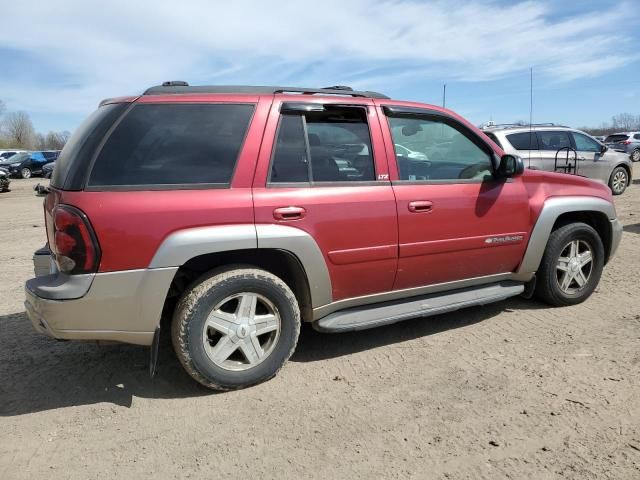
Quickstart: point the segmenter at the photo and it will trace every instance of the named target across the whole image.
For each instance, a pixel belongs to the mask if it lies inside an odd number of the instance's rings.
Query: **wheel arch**
[[[324,257],[315,240],[306,232],[297,228],[280,225],[250,225],[200,227],[174,232],[163,241],[150,263],[149,268],[158,268],[173,266],[178,268],[165,296],[163,311],[163,319],[170,316],[181,293],[198,277],[204,272],[227,265],[245,265],[264,269],[281,278],[291,288],[299,302],[303,320],[312,321],[312,309],[332,302],[331,283]]]
[[[570,197],[556,197],[546,200],[532,231],[523,260],[516,274],[525,279],[535,273],[538,269],[543,256],[550,234],[556,229],[571,222],[583,222],[592,226],[599,233],[605,248],[605,264],[610,258],[614,241],[611,221],[617,217],[613,203],[601,198],[584,196],[572,196]]]

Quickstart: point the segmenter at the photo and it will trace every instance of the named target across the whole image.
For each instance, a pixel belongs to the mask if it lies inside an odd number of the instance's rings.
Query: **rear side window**
[[[108,139],[97,158],[89,179],[89,187],[114,186],[176,185],[195,184],[229,184],[255,107],[248,104],[141,104],[135,106],[118,125]]]
[[[513,147],[517,150],[538,150],[538,145],[537,138],[535,132],[526,132],[522,133],[512,134],[506,136],[506,137]]]
[[[571,147],[571,142],[568,133],[563,131],[546,131],[538,132],[539,148],[541,150],[556,151],[562,148]]]
[[[65,145],[58,158],[56,164],[50,184],[56,188],[71,190],[82,190],[92,156],[108,130],[130,104],[122,103],[102,106],[95,111],[78,127]]]
[[[640,133],[638,134],[634,134],[634,137],[633,138],[637,140],[640,140]]]
[[[287,183],[346,182],[375,180],[374,164],[369,131],[364,109],[354,108],[333,109],[328,111],[300,113],[284,113],[281,118],[272,161],[269,180],[270,184]]]

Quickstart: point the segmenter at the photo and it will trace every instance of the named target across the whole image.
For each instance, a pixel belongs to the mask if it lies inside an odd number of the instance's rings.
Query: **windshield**
[[[2,163],[10,163],[21,162],[25,160],[25,159],[29,157],[29,153],[18,153],[14,155],[3,161],[5,162]]]

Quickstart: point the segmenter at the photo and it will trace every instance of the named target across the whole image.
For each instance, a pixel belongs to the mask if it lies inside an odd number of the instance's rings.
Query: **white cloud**
[[[178,2],[116,0],[105,2],[59,0],[48,2],[21,0],[3,6],[3,26],[0,47],[39,61],[45,67],[36,76],[4,75],[0,80],[0,94],[13,108],[86,114],[105,96],[133,93],[166,79],[184,79],[196,83],[267,83],[319,85],[349,83],[361,88],[378,88],[419,78],[445,78],[464,80],[490,80],[527,69],[532,65],[547,77],[559,81],[594,76],[636,60],[630,50],[630,42],[620,24],[629,25],[630,5],[622,3],[616,7],[557,20],[553,4],[530,1],[506,5],[488,1],[430,2],[387,0],[374,3],[364,0],[328,0],[309,2],[235,0],[231,2],[197,0]]]

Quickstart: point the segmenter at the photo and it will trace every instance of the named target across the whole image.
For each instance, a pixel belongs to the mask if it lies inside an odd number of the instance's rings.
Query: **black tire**
[[[296,346],[300,330],[300,311],[296,298],[291,290],[281,279],[266,271],[249,267],[236,267],[210,272],[201,277],[184,292],[174,312],[172,323],[172,339],[175,352],[180,362],[190,376],[205,387],[215,390],[231,390],[243,388],[265,381],[275,376],[292,354]],[[279,332],[269,348],[270,352],[257,364],[240,371],[233,371],[216,364],[205,349],[205,339],[212,348],[216,346],[209,337],[210,329],[205,330],[205,323],[213,309],[228,298],[241,293],[255,294],[269,301],[279,317]],[[242,354],[242,348],[231,355]],[[238,339],[237,333],[228,337]],[[247,356],[246,363],[250,363]]]
[[[630,155],[630,159],[634,162],[636,162],[640,161],[640,148],[636,148],[638,149],[633,150]]]
[[[625,167],[619,166],[612,171],[609,181],[609,186],[614,196],[615,195],[623,194],[629,184],[629,173]],[[624,178],[622,181],[622,176]],[[623,183],[621,184],[621,180]]]
[[[551,234],[539,269],[536,277],[536,288],[535,293],[537,297],[554,306],[565,306],[578,304],[586,300],[592,293],[598,284],[602,273],[604,262],[604,247],[601,239],[597,232],[589,225],[582,223],[571,223],[554,230]],[[585,284],[573,293],[568,293],[561,289],[557,265],[561,256],[570,242],[578,240],[589,246],[592,253],[592,258],[589,275]]]

